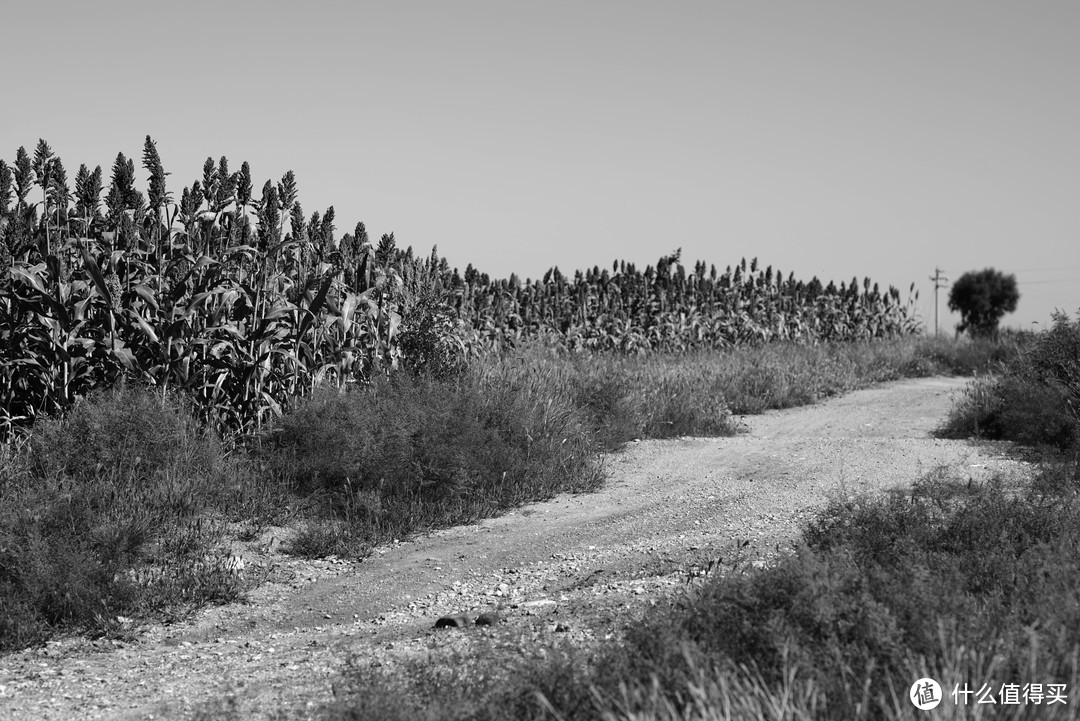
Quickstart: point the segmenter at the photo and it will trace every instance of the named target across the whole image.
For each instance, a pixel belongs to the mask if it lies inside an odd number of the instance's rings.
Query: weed
[[[469,522],[531,500],[544,499],[562,490],[587,490],[599,481],[595,452],[585,415],[557,386],[552,392],[527,371],[443,377],[404,375],[375,381],[370,388],[346,393],[323,389],[285,418],[266,452],[266,462],[291,479],[297,494],[319,493],[318,515],[327,520],[325,529],[315,519],[302,530],[291,550],[306,555],[340,554],[346,546],[355,553],[379,542],[439,526]]]
[[[938,432],[943,437],[965,437],[970,435],[1015,441],[1030,446],[1048,445],[1064,451],[1080,447],[1080,318],[1071,323],[1065,314],[1055,314],[1053,328],[1035,336],[1020,347],[993,377],[973,380]]]
[[[224,527],[207,514],[222,493],[224,475],[230,467],[215,439],[200,431],[181,400],[143,390],[123,389],[79,404],[66,418],[41,420],[28,444],[0,468],[0,649],[14,649],[44,641],[57,630],[75,628],[98,634],[114,631],[116,617],[169,612],[183,606],[236,598],[240,590],[239,579],[214,562]]]
[[[300,522],[289,551],[301,555],[365,556],[373,544],[443,525],[465,523],[529,501],[595,488],[603,478],[598,453],[639,437],[735,434],[732,414],[800,404],[903,374],[915,359],[932,357],[933,368],[948,367],[952,353],[970,360],[974,346],[908,339],[867,343],[762,346],[736,350],[633,356],[576,353],[538,343],[504,355],[486,356],[452,372],[377,375],[369,386],[345,391],[323,386],[285,415],[273,430],[227,449],[195,421],[193,406],[177,395],[130,387],[85,398],[63,418],[43,418],[23,440],[4,446],[0,462],[0,599],[4,612],[0,641],[6,649],[40,642],[60,628],[110,634],[116,616],[154,615],[236,596],[243,584],[210,559],[220,554],[226,522],[240,522],[248,539],[269,523]],[[1045,478],[1046,488],[1077,484],[1067,474]]]
[[[1080,645],[1080,614],[1073,600],[1080,591],[1080,508],[1044,493],[1016,494],[999,483],[979,485],[953,480],[937,470],[905,494],[832,503],[805,531],[805,545],[770,568],[713,578],[697,594],[630,630],[620,647],[611,649],[576,686],[593,688],[607,718],[760,718],[761,709],[792,703],[789,717],[830,719],[908,717],[906,693],[915,667],[936,678],[972,683],[983,678],[1037,680],[1043,683],[1064,683],[1076,678],[1076,655]],[[579,715],[549,699],[562,718],[589,718],[598,712]],[[738,699],[756,704],[729,716]]]

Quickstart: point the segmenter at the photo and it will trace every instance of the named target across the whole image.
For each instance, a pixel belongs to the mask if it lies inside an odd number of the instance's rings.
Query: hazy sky
[[[363,219],[374,239],[387,231],[424,254],[435,244],[455,267],[471,263],[494,276],[536,277],[555,264],[565,272],[624,259],[643,265],[680,246],[686,261],[702,259],[721,267],[754,257],[801,278],[843,281],[868,275],[883,286],[918,284],[924,318],[933,327],[932,275],[936,265],[951,279],[988,265],[1017,275],[1023,298],[1006,325],[1045,324],[1055,306],[1074,314],[1080,306],[1080,1],[999,0],[614,2],[204,2],[166,3],[101,1],[8,4],[0,15],[4,97],[0,104],[0,156],[12,163],[17,147],[47,139],[73,178],[81,162],[108,170],[118,150],[139,162],[145,134],[155,138],[175,196],[199,177],[206,156],[228,156],[232,170],[249,160],[258,194],[265,180],[295,170],[305,213],[335,205],[339,237]],[[955,325],[943,308],[943,328]]]

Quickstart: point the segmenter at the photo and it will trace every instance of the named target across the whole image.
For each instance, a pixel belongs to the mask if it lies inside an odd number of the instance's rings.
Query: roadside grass
[[[423,658],[389,670],[354,667],[345,673],[336,698],[321,710],[324,719],[620,719],[642,721],[649,719],[913,719],[921,715],[907,697],[916,679],[932,677],[943,686],[942,718],[1071,718],[1080,676],[1080,502],[1035,488],[1021,490],[1002,482],[971,484],[938,471],[925,477],[908,492],[832,503],[807,527],[801,549],[765,569],[740,568],[650,612],[621,638],[591,657],[562,645],[548,649],[547,657],[496,666],[478,654],[458,663]],[[1010,683],[1019,697],[1029,683],[1041,684],[1047,700],[1037,706],[1022,700],[1002,706],[1001,688]],[[993,712],[970,697],[966,707],[953,700],[954,689],[978,692],[986,686],[997,699]],[[1053,684],[1062,684],[1067,703],[1050,705]]]
[[[734,415],[802,404],[882,381],[908,376],[988,368],[1015,346],[910,338],[905,340],[813,346],[775,345],[707,353],[630,357],[570,354],[537,344],[442,373],[404,372],[348,393],[322,388],[261,437],[227,445],[199,428],[184,400],[147,389],[121,388],[84,399],[64,418],[43,419],[29,437],[0,451],[0,651],[38,644],[57,633],[122,634],[127,626],[118,619],[169,616],[202,604],[236,599],[245,586],[228,560],[226,524],[299,523],[289,551],[302,556],[362,556],[375,544],[442,526],[465,523],[565,491],[589,491],[603,481],[600,453],[637,438],[735,434],[739,426]]]
[[[789,716],[820,719],[903,718],[915,709],[905,696],[912,682],[924,676],[936,677],[948,694],[958,684],[991,685],[996,695],[1004,683],[1075,683],[1080,645],[1080,610],[1074,602],[1080,592],[1080,507],[1034,490],[1020,497],[999,485],[970,486],[961,481],[931,475],[906,495],[833,504],[805,531],[805,546],[770,569],[717,579],[674,611],[653,618],[627,635],[626,646],[597,664],[605,671],[593,680],[608,703],[590,711],[610,711],[627,680],[640,702],[649,688],[662,688],[665,702],[680,710],[702,685],[702,669],[735,677],[737,684],[770,689],[774,707],[787,698],[796,679],[806,700]],[[614,718],[672,718],[671,714],[641,715],[639,703]],[[1042,719],[1055,709],[1038,709]],[[1056,708],[1063,719],[1072,711]],[[747,718],[774,718],[751,713]]]
[[[570,676],[561,668],[552,675],[573,680],[570,684],[533,686],[542,695],[535,717],[627,719],[908,719],[922,715],[906,697],[913,681],[927,676],[939,680],[946,695],[938,712],[944,718],[1072,718],[1075,698],[1059,703],[1001,705],[1003,684],[1020,694],[1025,684],[1064,684],[1065,696],[1075,696],[1080,676],[1080,503],[1080,456],[1074,426],[1080,393],[1080,325],[1060,315],[1051,331],[1022,339],[992,359],[998,374],[974,381],[946,424],[947,434],[1005,438],[1034,446],[1040,462],[1033,482],[1026,488],[1013,487],[1004,479],[981,485],[935,472],[920,480],[909,492],[832,503],[807,526],[801,548],[765,570],[748,569],[710,581],[701,591],[647,617],[601,657],[587,660]],[[986,683],[999,704],[959,704],[949,695],[954,688],[979,691]],[[970,370],[987,371],[980,361]]]
[[[259,483],[249,476],[244,465],[226,457],[218,439],[198,428],[183,400],[140,389],[123,387],[80,403],[64,419],[48,418],[37,424],[32,434],[0,459],[0,652],[41,643],[59,630],[79,630],[92,635],[121,634],[126,624],[118,619],[179,613],[182,609],[237,598],[242,585],[237,569],[223,550],[223,531],[230,514],[250,515],[274,500],[258,500]]]
[[[565,365],[571,371],[558,377],[570,379],[579,403],[589,410],[602,447],[612,449],[634,438],[658,438],[688,435],[732,435],[739,426],[731,417],[803,405],[881,382],[934,375],[968,375],[987,372],[1015,354],[1023,341],[1010,339],[1000,342],[911,337],[902,339],[820,345],[772,344],[731,350],[635,356],[573,354],[539,346],[530,346],[497,363],[530,365],[536,368]]]
[[[404,374],[374,382],[369,388],[343,393],[323,388],[288,416],[262,445],[260,458],[269,469],[291,479],[293,492],[315,501],[308,519],[288,550],[299,555],[361,555],[374,544],[439,527],[467,523],[532,500],[547,498],[561,491],[583,492],[597,487],[602,477],[588,420],[554,373],[520,366],[444,379]]]
[[[1040,334],[1006,362],[1000,373],[979,379],[968,386],[947,420],[939,430],[941,437],[960,438],[971,436],[1015,441],[1027,445],[1047,445],[1062,451],[1074,450],[1080,446],[1080,317],[1071,322],[1066,314],[1057,313],[1052,328]]]
[[[597,451],[611,451],[636,438],[735,435],[740,427],[735,416],[800,405],[886,380],[973,367],[987,368],[1010,349],[996,344],[905,339],[890,341],[813,346],[772,345],[728,351],[635,357],[565,353],[546,345],[532,344],[507,355],[484,358],[455,374],[402,373],[347,392],[322,388],[285,418],[260,442],[257,458],[273,475],[291,479],[291,491],[307,499],[307,519],[287,550],[305,556],[361,556],[373,545],[437,527],[471,522],[527,502],[546,499],[558,493],[592,490],[603,481]]]
[[[807,526],[799,549],[764,570],[743,566],[648,614],[617,641],[591,656],[563,647],[550,649],[546,661],[522,660],[492,682],[480,659],[469,659],[477,673],[456,680],[449,695],[430,694],[444,673],[435,662],[419,661],[386,677],[368,668],[345,676],[346,693],[323,709],[323,718],[570,719],[916,719],[924,716],[907,697],[914,680],[930,676],[941,684],[944,696],[936,717],[958,719],[1073,719],[1080,671],[1080,457],[1075,446],[1061,444],[1056,426],[1036,424],[1017,437],[1037,447],[1040,460],[1034,481],[1023,486],[1003,477],[982,485],[935,470],[903,492],[833,502]],[[1026,378],[1039,377],[1029,366],[1048,368],[1038,399],[1069,405],[1069,380],[1080,366],[1080,355],[1061,351],[1071,338],[1045,334],[1016,344],[968,367],[984,373],[995,362],[1000,372]],[[895,370],[876,353],[862,352],[844,361],[885,378]],[[1028,684],[1042,685],[1042,702],[1027,700]],[[987,689],[996,698],[993,706],[976,702]],[[913,355],[914,366],[925,362],[925,351]],[[1051,703],[1056,693],[1065,693],[1065,703]],[[609,382],[616,374],[597,372]]]

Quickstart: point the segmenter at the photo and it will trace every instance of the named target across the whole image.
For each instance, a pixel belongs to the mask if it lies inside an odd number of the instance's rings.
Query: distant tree
[[[1020,297],[1014,275],[1007,275],[992,268],[988,268],[981,271],[964,273],[953,285],[950,291],[948,303],[949,310],[961,312],[962,322],[956,327],[959,333],[967,332],[974,337],[995,336],[1001,316],[1015,311]]]

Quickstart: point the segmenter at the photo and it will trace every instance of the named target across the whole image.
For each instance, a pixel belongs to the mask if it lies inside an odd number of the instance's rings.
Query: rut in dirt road
[[[330,564],[246,551],[249,564],[277,564],[270,581],[250,593],[250,603],[207,609],[188,623],[147,628],[139,641],[104,653],[82,640],[67,641],[0,659],[0,717],[13,719],[190,718],[205,704],[223,696],[231,696],[249,719],[269,717],[279,708],[296,708],[328,698],[336,675],[350,655],[374,664],[391,664],[412,654],[435,654],[467,644],[480,633],[497,645],[502,638],[518,653],[532,643],[549,643],[554,632],[576,644],[589,644],[619,634],[627,614],[678,590],[690,565],[730,555],[738,546],[749,559],[762,562],[795,539],[802,521],[833,497],[907,486],[938,466],[978,481],[998,472],[1018,473],[1024,466],[1004,456],[1000,446],[934,439],[930,433],[948,415],[952,394],[965,384],[964,378],[931,378],[886,384],[810,406],[745,418],[747,432],[737,437],[636,442],[605,460],[608,482],[597,493],[560,496],[469,527],[456,527],[381,549],[360,563]],[[437,617],[498,611],[504,621],[482,631],[435,631]]]

